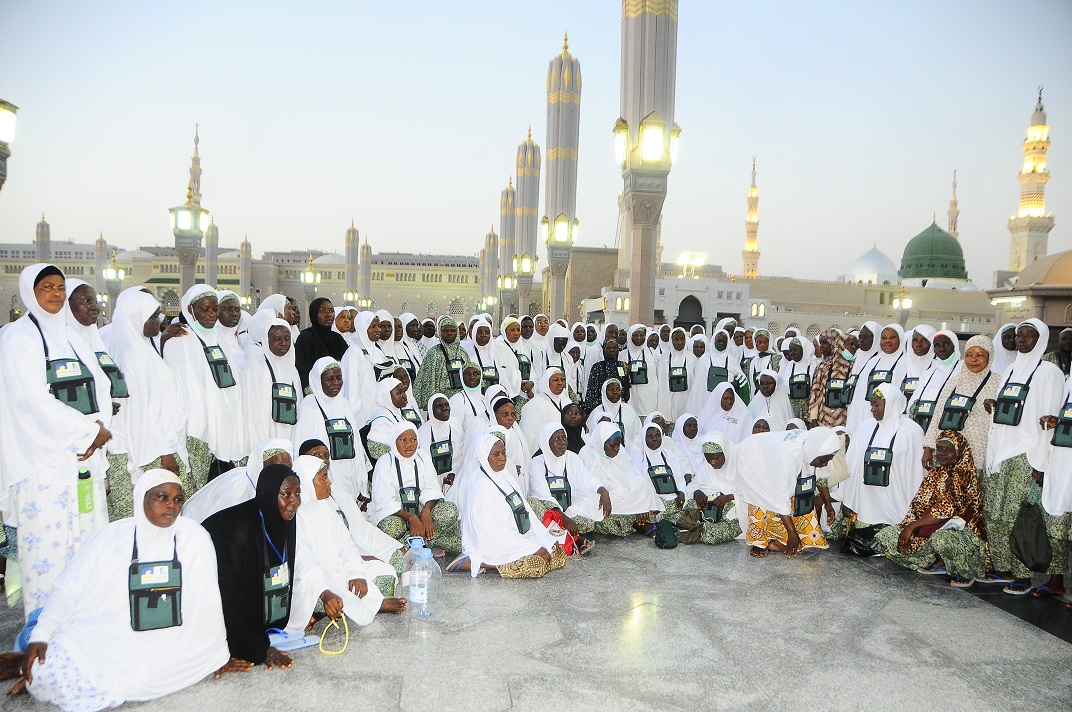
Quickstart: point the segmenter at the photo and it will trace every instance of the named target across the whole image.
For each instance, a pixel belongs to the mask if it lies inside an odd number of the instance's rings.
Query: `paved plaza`
[[[420,629],[407,618],[381,616],[365,629],[354,628],[347,653],[327,657],[314,648],[298,651],[291,671],[257,670],[205,682],[151,704],[153,710],[538,710],[698,710],[703,709],[950,710],[1067,709],[1072,695],[1072,645],[936,577],[921,576],[882,559],[855,559],[831,551],[807,553],[792,562],[777,554],[755,561],[741,542],[714,547],[695,545],[664,552],[636,537],[623,541],[600,538],[593,554],[537,581],[505,581],[496,576],[445,576],[440,617]],[[1060,600],[1019,600],[1014,602],[1040,618],[1072,616]],[[0,608],[0,640],[10,642],[21,624],[20,606]],[[3,707],[14,711],[54,709],[26,697],[5,700]]]

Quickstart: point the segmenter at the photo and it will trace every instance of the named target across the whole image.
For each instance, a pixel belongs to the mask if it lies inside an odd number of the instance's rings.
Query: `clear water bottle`
[[[426,546],[423,538],[418,536],[406,537],[406,543],[409,549],[404,556],[402,565],[402,569],[399,582],[404,596],[409,584],[409,573],[417,557],[416,551]]]
[[[442,576],[442,572],[430,549],[423,547],[414,550],[415,560],[409,571],[408,584],[405,590],[408,600],[407,609],[415,619],[428,620],[434,617],[437,591]]]

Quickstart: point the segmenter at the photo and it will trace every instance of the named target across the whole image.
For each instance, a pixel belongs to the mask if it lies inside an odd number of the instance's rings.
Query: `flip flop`
[[[980,583],[989,584],[1008,584],[1013,583],[1013,579],[1005,577],[995,572],[989,572],[976,580]]]
[[[927,567],[916,569],[917,573],[928,575],[943,575],[947,573],[945,566],[934,564]]]
[[[269,629],[269,644],[281,652],[287,652],[317,645],[320,643],[320,636],[315,636],[291,637],[284,631],[277,629]]]
[[[1049,584],[1045,584],[1038,587],[1032,592],[1032,596],[1036,598],[1042,598],[1052,596],[1064,595],[1052,589]]]
[[[593,550],[595,545],[595,541],[591,539],[584,539],[585,545],[582,547],[577,545],[577,550],[580,556],[584,557],[589,555]]]
[[[462,554],[457,557],[447,565],[446,570],[449,572],[458,572],[460,567],[469,560],[469,556]]]
[[[1016,582],[1012,582],[1003,589],[1003,592],[1010,595],[1018,596],[1022,596],[1030,593],[1032,589],[1031,585]]]
[[[953,577],[950,582],[952,586],[960,588],[966,588],[970,586],[975,583],[976,579],[972,578]]]
[[[757,550],[753,549],[749,551],[749,556],[756,558],[765,558],[767,554],[766,550],[762,549]]]

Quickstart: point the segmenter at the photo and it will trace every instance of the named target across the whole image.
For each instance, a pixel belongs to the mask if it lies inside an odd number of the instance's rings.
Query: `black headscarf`
[[[584,430],[583,411],[578,404],[567,404],[562,410],[560,418],[560,422],[566,434],[567,440],[567,450],[579,454],[581,449],[585,444],[583,436]],[[581,410],[582,420],[582,424],[578,426],[569,426],[565,421],[565,413],[571,407],[575,407]]]
[[[341,361],[349,345],[342,335],[334,331],[329,327],[325,328],[318,323],[317,314],[321,305],[331,300],[320,297],[311,301],[309,308],[310,326],[300,332],[295,342],[295,367],[299,374],[303,389],[308,387],[308,377],[313,365],[319,358],[328,357]]]
[[[284,465],[269,465],[260,472],[254,499],[223,510],[207,518],[202,525],[208,532],[216,550],[218,578],[228,645],[231,656],[257,664],[265,660],[269,643],[266,627],[286,628],[290,616],[264,625],[264,576],[267,569],[282,563],[275,550],[286,557],[292,583],[295,569],[296,521],[285,522],[278,509],[278,493],[287,477],[298,477],[292,469]],[[265,541],[266,531],[275,549]]]
[[[307,439],[301,445],[298,454],[300,456],[309,454],[311,450],[317,447],[327,447],[320,439]]]

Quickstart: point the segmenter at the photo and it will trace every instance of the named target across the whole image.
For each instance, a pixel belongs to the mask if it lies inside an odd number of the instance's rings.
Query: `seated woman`
[[[737,471],[735,447],[722,433],[708,433],[701,438],[701,446],[704,459],[686,488],[685,510],[700,510],[702,521],[698,542],[713,545],[736,539],[742,533],[735,501],[735,493],[737,489]]]
[[[566,560],[565,552],[536,516],[516,486],[516,478],[506,471],[507,463],[506,450],[501,429],[485,433],[477,445],[477,456],[471,465],[475,470],[468,475],[462,515],[462,538],[464,555],[447,566],[450,571],[470,570],[474,577],[487,568],[496,568],[503,578],[540,578],[549,571],[562,567]]]
[[[735,393],[733,385],[729,383],[723,383],[717,386],[708,400],[704,410],[699,417],[700,426],[708,432],[723,432],[731,442],[738,443],[749,435],[751,420],[749,409]]]
[[[563,407],[571,403],[566,387],[566,379],[564,373],[558,368],[553,366],[545,369],[538,379],[535,396],[526,403],[520,426],[531,453],[540,448],[540,433],[547,424],[560,424]]]
[[[594,542],[580,536],[594,530],[597,523],[611,514],[611,503],[608,491],[583,463],[578,456],[567,449],[567,439],[563,427],[556,423],[548,423],[542,430],[538,443],[539,450],[529,469],[528,490],[528,502],[541,520],[548,509],[561,511],[563,527],[572,535],[579,538],[577,544],[582,554],[586,553]]]
[[[462,463],[465,451],[465,435],[461,423],[453,417],[450,402],[444,394],[437,393],[430,398],[427,404],[428,420],[418,428],[418,437],[422,448],[429,458],[439,478],[440,484],[445,489],[453,484],[457,468]]]
[[[768,550],[786,553],[787,558],[793,558],[805,548],[826,549],[828,545],[815,515],[814,502],[816,471],[829,463],[839,448],[838,438],[830,428],[817,428],[811,431],[773,432],[749,436],[737,447],[738,487],[742,504],[747,507],[748,523],[746,530],[752,557],[763,558]]]
[[[952,586],[968,587],[986,571],[987,553],[982,515],[982,498],[970,445],[963,433],[945,429],[937,438],[935,450],[936,464],[929,469],[911,503],[908,514],[899,524],[882,528],[875,536],[875,549],[897,564],[928,574],[950,574]]]
[[[585,423],[585,417],[582,407],[575,403],[564,407],[562,413],[560,422],[567,436],[567,449],[575,454],[579,454],[587,441],[589,431]]]
[[[289,668],[294,663],[290,656],[270,645],[268,629],[305,628],[318,597],[323,604],[327,615],[336,620],[343,612],[343,600],[330,590],[321,587],[327,578],[315,561],[304,561],[295,556],[297,539],[295,518],[301,501],[300,484],[294,470],[282,465],[268,465],[259,475],[255,499],[212,514],[203,524],[216,550],[217,570],[227,642],[231,656],[248,663]],[[292,610],[297,616],[292,627],[290,621]]]
[[[769,418],[771,416],[760,416],[753,419],[751,426],[750,434],[754,435],[761,433],[771,432],[772,429],[770,425]]]
[[[368,519],[394,539],[402,541],[408,536],[421,536],[430,546],[456,553],[462,551],[457,506],[444,498],[435,469],[418,449],[417,431],[411,422],[405,421],[394,424],[390,439],[392,450],[379,459],[373,472],[372,485],[372,500],[368,508]]]
[[[376,401],[377,407],[368,423],[370,428],[367,442],[369,455],[374,464],[383,455],[391,451],[392,434],[397,424],[407,421],[413,425],[415,429],[423,424],[420,414],[409,402],[406,385],[392,375],[379,381],[376,386]]]
[[[665,504],[657,494],[650,477],[637,469],[622,448],[622,436],[616,424],[602,421],[596,427],[581,455],[582,461],[599,480],[609,493],[614,512],[613,516],[607,516],[595,526],[598,533],[624,537],[635,531],[654,537],[654,522],[657,515],[665,509]]]
[[[328,464],[314,456],[304,455],[298,457],[294,467],[306,496],[301,508],[301,516],[297,521],[297,555],[302,562],[315,561],[326,577],[325,582],[335,590],[340,590],[346,615],[352,621],[361,626],[370,624],[377,612],[400,613],[405,610],[406,598],[392,598],[397,580],[394,568],[389,564],[376,559],[366,559],[352,541],[331,500],[331,482],[328,476]],[[296,611],[291,616],[288,633],[300,637],[313,611]]]
[[[292,445],[288,440],[276,439],[269,439],[259,442],[248,457],[246,466],[233,469],[217,477],[195,493],[183,506],[182,515],[200,524],[211,515],[224,509],[253,499],[256,492],[256,479],[263,468],[271,464],[292,465]]]
[[[685,490],[692,477],[691,467],[688,462],[682,462],[674,453],[663,447],[664,439],[661,426],[653,422],[645,426],[637,437],[631,458],[633,466],[640,472],[648,476],[655,491],[664,503],[662,517],[673,523],[679,517],[685,502]]]
[[[127,702],[156,699],[192,685],[213,672],[248,670],[253,666],[230,659],[217,579],[216,557],[209,535],[193,521],[179,516],[182,505],[182,481],[170,471],[152,468],[140,475],[134,489],[135,516],[109,524],[88,541],[61,573],[32,632],[26,656],[26,688],[36,698],[70,710],[100,710]],[[165,596],[152,587],[169,587]],[[132,563],[140,574],[131,575]]]
[[[595,407],[588,417],[587,424],[590,431],[594,431],[596,425],[601,419],[606,418],[613,422],[622,434],[623,438],[635,437],[641,427],[641,420],[633,407],[623,400],[622,382],[615,378],[608,378],[602,383],[601,392],[601,404]]]

